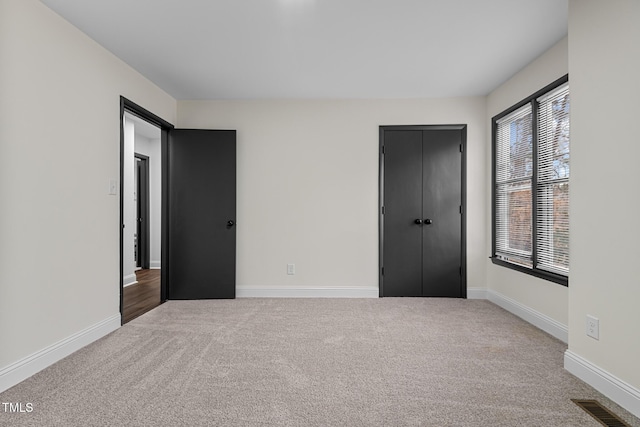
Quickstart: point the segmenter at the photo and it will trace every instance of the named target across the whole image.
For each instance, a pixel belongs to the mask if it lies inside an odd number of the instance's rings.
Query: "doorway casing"
[[[168,180],[168,143],[169,133],[175,126],[137,104],[122,96],[120,98],[120,222],[119,226],[120,244],[119,276],[120,286],[120,311],[122,315],[124,306],[123,291],[123,274],[124,270],[123,255],[124,233],[124,150],[124,115],[125,111],[160,128],[161,134],[161,211],[166,213],[169,201]],[[169,237],[168,220],[167,215],[162,215],[161,222],[161,304],[167,300],[168,292],[168,272],[169,266],[167,261]]]

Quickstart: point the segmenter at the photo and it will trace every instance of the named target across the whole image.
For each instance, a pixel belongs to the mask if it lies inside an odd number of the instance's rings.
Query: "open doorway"
[[[121,151],[120,164],[120,286],[121,292],[120,309],[124,324],[136,315],[128,315],[130,285],[124,280],[129,276],[130,280],[138,282],[144,280],[138,271],[159,273],[159,300],[154,306],[171,299],[235,298],[236,208],[236,130],[175,129],[173,125],[135,103],[120,96]],[[160,198],[150,197],[151,223],[154,211],[161,213],[159,220],[160,236],[159,264],[154,264],[153,233],[150,233],[150,269],[135,270],[135,237],[132,233],[136,228],[132,194],[124,188],[134,188],[135,141],[135,130],[135,122],[150,126],[160,132],[159,156]],[[154,162],[149,154],[139,153],[149,157],[149,172],[153,176]]]
[[[122,167],[122,195],[121,199],[122,207],[122,323],[126,323],[156,307],[162,303],[161,293],[162,191],[162,167],[161,132],[160,128],[125,109],[123,116]]]

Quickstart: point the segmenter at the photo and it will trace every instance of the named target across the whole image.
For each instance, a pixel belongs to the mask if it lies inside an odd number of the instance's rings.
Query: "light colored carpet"
[[[639,421],[563,369],[564,344],[487,301],[452,299],[385,298],[381,299],[247,299],[168,302],[0,395],[0,402],[32,402],[32,413],[10,414],[0,412],[1,426],[568,426],[595,427],[600,425],[569,399],[596,399],[634,426],[640,426]]]

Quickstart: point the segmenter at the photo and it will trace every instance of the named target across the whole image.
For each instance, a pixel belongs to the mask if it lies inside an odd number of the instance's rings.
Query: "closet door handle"
[[[427,219],[424,220],[424,224],[425,224],[429,225],[433,223],[432,219],[427,218]]]
[[[421,219],[415,219],[415,224],[421,225],[423,222]]]

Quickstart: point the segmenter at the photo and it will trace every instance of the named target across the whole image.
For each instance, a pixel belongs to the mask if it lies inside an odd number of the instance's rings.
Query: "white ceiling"
[[[177,99],[324,98],[397,98],[442,97],[486,95],[567,34],[568,0],[40,0]]]

